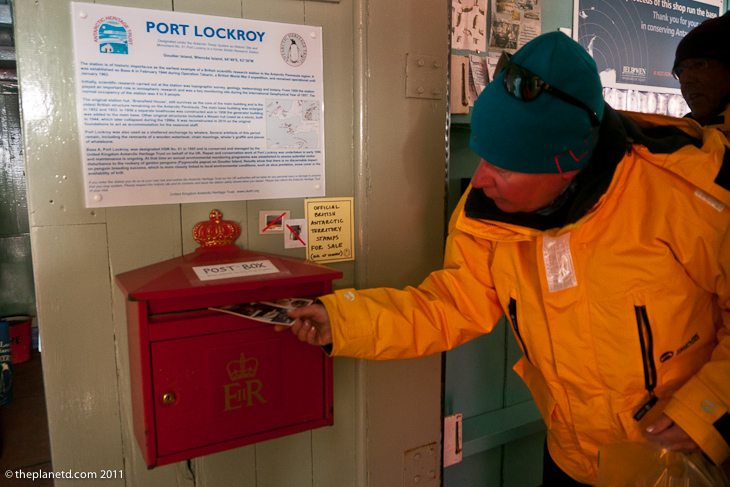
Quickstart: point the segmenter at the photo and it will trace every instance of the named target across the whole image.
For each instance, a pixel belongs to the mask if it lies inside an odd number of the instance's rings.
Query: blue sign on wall
[[[719,15],[721,0],[717,0],[711,3],[693,0],[577,0],[575,4],[574,23],[575,37],[593,57],[597,64],[604,87],[620,88],[653,89],[660,91],[676,91],[680,86],[671,73],[676,47],[679,42],[690,30],[703,21]]]

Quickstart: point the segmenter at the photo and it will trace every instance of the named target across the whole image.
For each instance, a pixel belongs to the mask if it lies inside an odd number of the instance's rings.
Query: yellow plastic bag
[[[730,482],[720,467],[715,465],[699,452],[686,453],[670,451],[648,443],[632,442],[623,442],[600,448],[599,455],[598,487],[730,487]]]

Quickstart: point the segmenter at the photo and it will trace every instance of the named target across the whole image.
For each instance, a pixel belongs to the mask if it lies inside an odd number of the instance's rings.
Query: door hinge
[[[453,415],[444,417],[443,450],[443,468],[462,462],[462,452],[463,422],[461,413],[457,413]]]
[[[432,99],[439,100],[443,98],[446,85],[446,73],[445,62],[434,56],[420,54],[406,53],[406,97],[411,98]]]

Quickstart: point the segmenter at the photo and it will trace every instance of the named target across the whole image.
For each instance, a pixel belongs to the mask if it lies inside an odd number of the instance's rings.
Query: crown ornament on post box
[[[243,352],[242,352],[239,359],[236,359],[229,362],[226,367],[229,379],[233,381],[238,381],[255,377],[257,373],[258,365],[258,360],[255,358],[247,358]]]
[[[200,244],[195,252],[201,252],[211,250],[228,250],[237,249],[235,242],[241,233],[241,226],[235,222],[228,220],[223,220],[221,211],[214,209],[209,213],[209,220],[198,222],[193,228],[193,238]]]

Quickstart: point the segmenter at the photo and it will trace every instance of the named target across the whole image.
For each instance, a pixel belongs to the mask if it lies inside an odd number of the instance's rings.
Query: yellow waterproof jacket
[[[730,102],[725,107],[723,111],[718,114],[706,123],[704,125],[705,127],[710,128],[715,128],[723,132],[726,137],[730,140]],[[693,119],[691,113],[684,116],[687,118]]]
[[[363,290],[345,289],[321,298],[328,311],[332,326],[333,354],[372,359],[388,359],[420,356],[447,350],[490,331],[502,315],[507,315],[524,354],[514,368],[529,387],[547,426],[550,455],[563,470],[580,482],[596,483],[598,450],[601,446],[628,439],[641,441],[644,424],[635,419],[650,411],[645,420],[663,411],[688,433],[717,464],[730,455],[730,288],[730,191],[730,159],[719,131],[704,129],[692,120],[629,114],[642,127],[671,124],[701,141],[701,146],[686,145],[670,153],[655,153],[635,141],[619,157],[602,193],[580,218],[559,228],[539,229],[467,216],[465,195],[451,219],[443,269],[431,273],[421,285],[400,290],[382,288]]]
[[[717,120],[714,121],[709,124],[705,125],[707,127],[716,128],[723,132],[728,139],[730,139],[730,104],[728,104],[723,111],[717,116]]]

